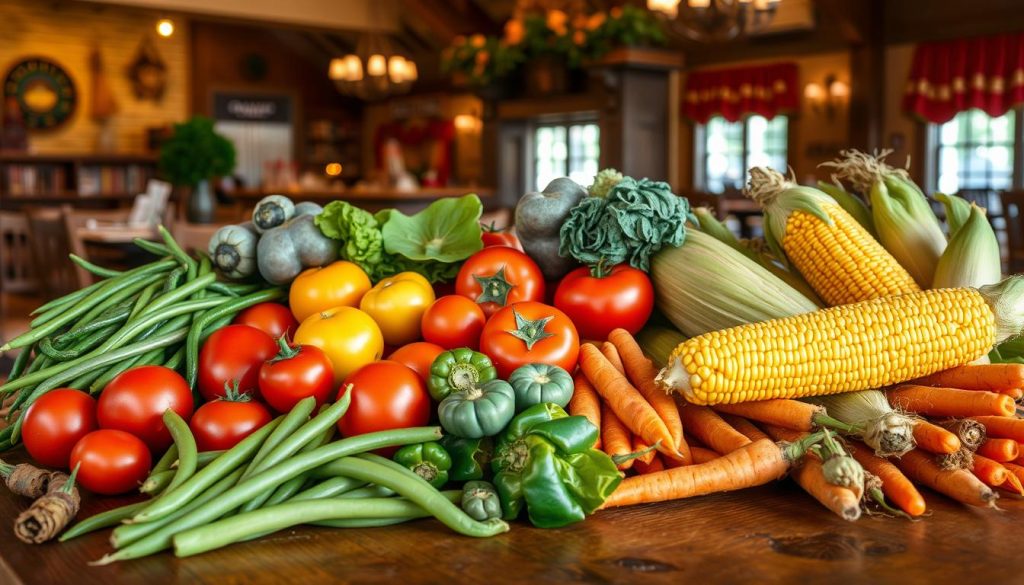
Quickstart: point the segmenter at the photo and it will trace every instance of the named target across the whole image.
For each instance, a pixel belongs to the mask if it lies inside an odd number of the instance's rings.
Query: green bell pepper
[[[471,481],[464,484],[461,504],[461,508],[471,517],[478,521],[482,522],[492,519],[501,518],[503,512],[499,496],[493,485],[485,481]]]
[[[574,389],[574,382],[572,376],[565,370],[558,366],[541,363],[525,364],[513,371],[508,380],[516,395],[516,412],[518,413],[536,404],[545,403],[554,403],[563,408],[567,406],[573,395]]]
[[[505,381],[494,379],[480,385],[448,395],[439,405],[438,414],[441,425],[446,432],[461,437],[471,439],[496,435],[508,424],[515,414],[515,395],[511,386]]]
[[[437,356],[431,366],[427,385],[430,395],[439,402],[452,393],[468,389],[496,378],[497,373],[490,358],[482,353],[466,348],[460,348],[443,352]]]
[[[452,466],[452,459],[442,445],[437,442],[431,441],[423,443],[408,445],[398,450],[393,457],[394,461],[410,469],[433,486],[439,489],[449,481],[449,471]]]
[[[497,438],[492,468],[495,473],[494,482],[502,503],[505,519],[516,519],[524,506],[533,525],[544,528],[558,527],[580,521],[600,507],[622,480],[613,460],[601,451],[592,448],[598,436],[598,429],[583,416],[569,416],[559,405],[544,403],[532,406],[514,418],[502,434]]]
[[[445,448],[452,460],[452,465],[449,471],[449,479],[453,481],[467,481],[484,479],[485,471],[489,471],[489,466],[493,450],[493,440],[489,437],[470,439],[462,438],[446,433],[440,440],[441,445]]]

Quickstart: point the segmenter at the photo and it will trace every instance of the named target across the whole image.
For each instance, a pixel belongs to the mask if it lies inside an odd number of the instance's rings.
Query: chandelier
[[[647,0],[648,10],[662,13],[674,28],[690,39],[702,42],[722,41],[735,38],[764,25],[772,20],[780,0]]]
[[[341,93],[365,100],[375,100],[408,92],[418,76],[416,63],[394,50],[389,40],[384,36],[368,32],[359,39],[355,52],[331,60],[328,75]]]

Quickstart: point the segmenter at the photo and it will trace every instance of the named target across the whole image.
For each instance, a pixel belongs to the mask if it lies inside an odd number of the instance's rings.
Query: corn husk
[[[689,230],[684,245],[673,248],[665,248],[652,258],[651,273],[658,308],[683,334],[690,337],[730,327],[811,312],[819,309],[816,304],[754,261],[708,234],[695,230]]]
[[[858,429],[858,436],[881,457],[900,456],[915,447],[913,435],[914,419],[893,409],[882,392],[878,390],[865,390],[825,396],[808,397],[800,400],[824,406],[829,415]]]
[[[678,345],[687,339],[685,335],[673,328],[657,326],[646,326],[636,335],[636,340],[643,351],[660,369],[667,363],[667,358]]]
[[[943,204],[946,214],[947,232],[951,240],[955,234],[967,221],[971,212],[971,204],[967,201],[959,197],[942,193],[937,193],[933,196],[936,200]]]
[[[878,239],[871,213],[866,203],[860,197],[845,190],[836,178],[833,183],[822,181],[817,181],[818,189],[826,194],[836,201],[836,203],[848,213],[870,233]]]
[[[1001,269],[1000,247],[994,231],[983,210],[976,205],[970,204],[968,220],[952,236],[948,246],[938,262],[932,288],[975,287],[997,283],[1002,278]]]

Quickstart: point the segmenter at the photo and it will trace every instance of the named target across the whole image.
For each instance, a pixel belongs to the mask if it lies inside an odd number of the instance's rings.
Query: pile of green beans
[[[172,548],[177,556],[187,556],[252,539],[302,523],[338,528],[384,526],[432,516],[460,534],[486,538],[509,530],[504,520],[475,521],[458,507],[461,491],[441,492],[410,470],[370,451],[439,439],[439,427],[422,427],[388,430],[332,441],[335,426],[350,404],[351,392],[348,388],[336,402],[313,414],[315,400],[311,397],[299,402],[290,413],[278,417],[226,451],[212,455],[199,453],[186,423],[170,409],[163,417],[175,443],[154,467],[147,483],[159,476],[161,485],[152,488],[151,500],[114,509],[86,519],[70,529],[60,540],[67,540],[99,529],[116,526],[109,539],[115,550],[94,563],[102,565],[142,557]]]
[[[9,425],[0,431],[0,453],[19,444],[23,414],[31,404],[46,392],[59,387],[70,387],[96,394],[119,374],[133,367],[145,365],[161,365],[182,371],[194,388],[196,377],[199,346],[208,335],[229,322],[240,311],[255,304],[280,298],[285,294],[282,289],[259,284],[217,282],[209,257],[201,254],[197,260],[185,252],[162,225],[159,230],[163,243],[136,240],[136,246],[161,258],[153,262],[124,272],[98,266],[74,255],[70,258],[79,266],[101,278],[98,282],[45,304],[34,311],[29,330],[4,344],[0,351],[20,348],[8,380],[0,386],[0,401],[17,392],[8,414]]]

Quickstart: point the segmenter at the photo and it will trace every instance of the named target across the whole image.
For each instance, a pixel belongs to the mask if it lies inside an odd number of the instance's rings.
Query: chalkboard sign
[[[214,96],[214,112],[216,120],[227,121],[235,121],[257,123],[290,123],[292,114],[292,105],[290,96],[279,96],[259,94],[229,93],[219,93]]]

